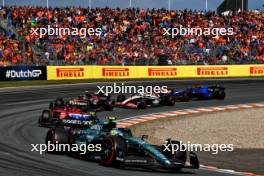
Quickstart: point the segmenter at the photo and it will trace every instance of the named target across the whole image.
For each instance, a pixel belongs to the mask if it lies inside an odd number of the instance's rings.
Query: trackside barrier
[[[140,78],[213,78],[236,77],[257,77],[255,76],[264,77],[264,65],[219,65],[213,66],[208,66],[47,66],[47,79],[50,80],[76,79],[117,79]]]
[[[0,67],[0,81],[10,81],[27,80],[47,80],[47,72],[46,74],[47,69],[46,66],[8,66],[4,67]]]

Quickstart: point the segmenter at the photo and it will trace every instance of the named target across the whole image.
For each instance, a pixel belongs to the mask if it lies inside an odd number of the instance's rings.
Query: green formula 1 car
[[[131,166],[141,167],[155,169],[159,169],[173,171],[178,171],[185,167],[197,169],[199,166],[199,162],[195,153],[186,151],[175,151],[174,153],[168,150],[165,150],[166,146],[180,145],[180,141],[166,140],[165,145],[159,146],[153,145],[146,142],[146,136],[138,137],[133,136],[130,129],[126,128],[116,128],[116,123],[114,122],[114,118],[108,118],[109,122],[99,122],[87,127],[82,126],[80,127],[72,127],[66,130],[62,127],[55,127],[50,129],[47,134],[46,141],[50,143],[65,144],[81,146],[82,145],[89,146],[92,144],[97,147],[97,149],[86,153],[84,157],[91,159],[99,160],[100,164],[107,166],[116,166],[120,167]],[[187,166],[188,157],[190,159]]]

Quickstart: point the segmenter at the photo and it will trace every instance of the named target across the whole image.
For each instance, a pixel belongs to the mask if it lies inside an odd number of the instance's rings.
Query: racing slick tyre
[[[146,103],[147,102],[141,101],[137,103],[137,105],[136,109],[146,109],[147,105]]]
[[[168,106],[174,106],[176,102],[175,98],[171,96],[167,96],[169,97],[165,97],[165,104]]]
[[[226,96],[225,92],[223,91],[219,91],[216,98],[220,100],[224,100]]]
[[[88,110],[92,109],[92,104],[90,100],[89,99],[86,103],[86,109]]]
[[[113,111],[113,102],[111,101],[105,101],[103,105],[103,108],[107,111]]]
[[[117,102],[122,102],[126,100],[126,99],[125,95],[118,95],[117,98]]]
[[[66,130],[63,128],[51,128],[48,132],[46,136],[46,140],[45,141],[47,146],[49,146],[51,144],[55,145],[58,144],[68,144],[68,130]],[[56,151],[54,146],[54,149],[52,150],[47,150],[47,153],[55,153],[68,152],[66,151]]]
[[[104,166],[108,166],[123,167],[124,165],[124,158],[126,150],[126,144],[125,140],[118,136],[112,136],[103,140],[102,145],[102,151],[101,160],[100,164]]]
[[[182,101],[185,102],[186,102],[190,101],[190,97],[189,97],[188,93],[184,92],[182,97]]]
[[[169,95],[165,95],[161,97],[160,105],[167,106],[174,106],[176,102],[176,101],[175,97],[173,97]]]
[[[199,160],[197,156],[194,152],[190,152],[189,156],[190,154],[190,165],[195,169],[201,168],[200,167]]]
[[[187,151],[185,150],[186,151],[182,151],[180,150],[181,142],[179,141],[169,140],[167,144],[171,144],[171,150],[176,147],[174,147],[174,146],[178,147],[175,149],[177,149],[174,153],[171,151],[166,150],[165,146],[163,145],[161,148],[162,153],[169,159],[174,161],[173,162],[181,164],[174,170],[176,171],[180,171],[182,167],[184,167],[185,164],[187,159]]]
[[[39,126],[42,126],[40,127],[44,126],[45,123],[49,122],[50,117],[51,119],[51,114],[49,110],[45,110],[41,113],[43,114],[39,117],[39,121],[37,122],[39,122]]]

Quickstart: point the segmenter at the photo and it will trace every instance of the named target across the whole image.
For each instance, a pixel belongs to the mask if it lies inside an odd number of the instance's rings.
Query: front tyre
[[[182,167],[184,167],[185,164],[187,159],[187,153],[186,149],[185,151],[180,150],[181,142],[179,141],[170,140],[166,142],[168,143],[166,144],[171,144],[171,147],[176,146],[177,150],[173,153],[171,151],[167,151],[164,145],[161,147],[161,151],[167,158],[171,160],[175,163],[181,164],[175,169],[178,171],[180,171]]]
[[[44,110],[39,118],[38,122],[40,127],[41,126],[42,126],[49,122],[51,118],[51,112],[48,110]]]

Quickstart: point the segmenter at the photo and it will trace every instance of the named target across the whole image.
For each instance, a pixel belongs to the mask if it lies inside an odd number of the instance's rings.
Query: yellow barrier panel
[[[117,79],[140,78],[212,78],[235,77],[264,76],[264,65],[224,65],[208,66],[200,65],[198,66],[47,66],[47,76],[48,80],[76,79]]]
[[[89,72],[85,66],[47,66],[47,79],[50,80],[54,80],[71,79],[87,79],[89,74]]]

